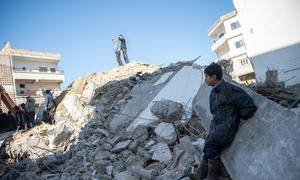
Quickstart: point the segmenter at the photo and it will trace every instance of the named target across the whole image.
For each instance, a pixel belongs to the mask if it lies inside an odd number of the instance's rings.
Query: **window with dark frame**
[[[56,72],[56,68],[50,68],[51,73],[52,72]]]
[[[235,21],[237,22],[234,22],[230,24],[231,28],[231,30],[237,29],[237,28],[241,27],[239,21]]]
[[[242,40],[235,42],[236,49],[237,48],[239,48],[244,46],[245,44],[244,45],[244,40]]]
[[[21,88],[25,88],[25,84],[20,84],[19,87]]]
[[[224,35],[224,33],[221,33],[218,37],[219,39],[223,37]]]
[[[241,65],[245,65],[249,63],[248,60],[249,59],[243,59],[240,61]]]
[[[39,72],[48,72],[48,68],[46,67],[39,67]]]

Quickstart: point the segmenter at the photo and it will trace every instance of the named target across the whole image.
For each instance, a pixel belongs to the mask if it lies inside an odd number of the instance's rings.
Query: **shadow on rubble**
[[[160,162],[151,158],[153,153],[151,149],[156,142],[156,136],[152,127],[139,128],[137,134],[128,134],[123,130],[119,132],[115,133],[110,132],[109,122],[118,114],[122,112],[122,109],[132,96],[128,95],[133,88],[137,85],[157,77],[166,72],[178,70],[185,65],[189,65],[192,63],[188,63],[178,63],[166,68],[162,68],[152,74],[146,73],[138,77],[134,76],[124,80],[116,81],[111,81],[104,85],[96,89],[93,99],[89,105],[93,106],[95,110],[92,114],[89,114],[90,119],[84,121],[85,125],[80,129],[77,136],[74,132],[68,140],[61,134],[57,134],[52,143],[62,146],[54,149],[39,149],[49,154],[45,156],[40,155],[35,159],[30,159],[31,151],[22,152],[22,155],[16,154],[9,149],[13,136],[8,137],[2,145],[0,149],[0,179],[141,179],[168,179],[182,179],[187,178],[182,174],[183,166],[193,165],[200,162],[194,162],[185,156],[184,152],[185,148],[194,149],[190,147],[181,147],[177,145],[182,143],[187,135],[194,140],[205,136],[204,128],[202,127],[198,118],[194,115],[187,121],[190,123],[183,127],[181,123],[173,123],[177,132],[177,140],[169,146],[174,158],[169,164]],[[194,156],[201,156],[201,151],[196,149],[193,153]],[[61,97],[61,101],[68,91],[66,90]],[[66,142],[58,142],[62,140]]]

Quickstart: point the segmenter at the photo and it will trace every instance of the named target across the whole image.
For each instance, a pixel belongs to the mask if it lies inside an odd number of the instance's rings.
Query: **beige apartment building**
[[[232,65],[232,71],[231,75],[236,82],[250,83],[254,81],[255,79],[254,71],[251,63],[247,54],[247,48],[244,39],[242,28],[236,11],[235,10],[222,16],[212,25],[208,31],[208,36],[213,39],[213,43],[210,49],[218,56],[216,61],[224,59],[230,61]]]
[[[61,55],[54,53],[33,51],[29,50],[12,48],[8,41],[0,51],[0,84],[5,88],[7,92],[15,102],[16,104],[20,104],[26,101],[26,96],[31,96],[35,98],[38,105],[44,100],[43,96],[46,89],[50,89],[53,93],[54,97],[59,95],[61,92],[61,85],[64,81],[64,75],[62,71],[58,69],[58,64],[61,59]],[[4,105],[0,103],[0,108],[5,109]]]

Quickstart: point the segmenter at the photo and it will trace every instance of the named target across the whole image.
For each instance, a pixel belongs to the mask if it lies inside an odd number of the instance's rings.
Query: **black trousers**
[[[215,145],[209,144],[205,144],[203,152],[204,154],[203,158],[206,160],[209,159],[220,160],[221,158],[221,153],[224,147],[225,146]]]

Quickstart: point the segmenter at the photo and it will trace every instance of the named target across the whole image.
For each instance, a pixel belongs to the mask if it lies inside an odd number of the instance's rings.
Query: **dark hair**
[[[50,94],[50,90],[48,88],[45,92],[46,94]]]
[[[205,68],[204,73],[210,76],[216,75],[216,79],[219,80],[223,79],[222,78],[222,68],[219,64],[212,62],[214,63],[212,63]]]

